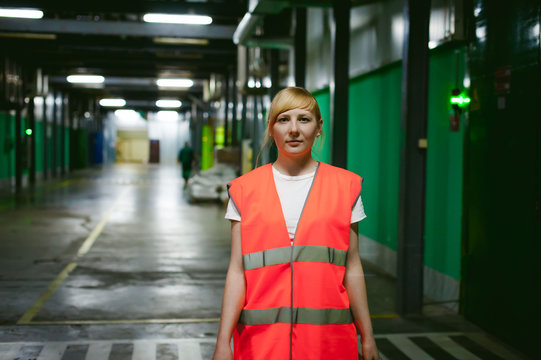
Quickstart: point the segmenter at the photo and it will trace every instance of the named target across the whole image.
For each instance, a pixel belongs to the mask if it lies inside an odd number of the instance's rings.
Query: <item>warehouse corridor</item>
[[[223,218],[225,207],[219,202],[189,203],[183,191],[178,166],[119,164],[106,168],[81,170],[62,180],[50,180],[19,199],[2,196],[0,204],[0,224],[3,240],[0,244],[0,298],[2,302],[0,313],[0,359],[210,359],[214,348],[223,289],[229,257],[229,222]],[[425,305],[425,317],[406,319],[394,315],[394,280],[379,273],[369,262],[365,266],[370,305],[379,349],[386,359],[518,359],[507,348],[455,314],[438,305]]]
[[[10,304],[2,309],[9,317],[3,317],[4,321],[30,323],[58,323],[74,321],[116,320],[121,319],[217,318],[225,273],[228,261],[228,224],[223,218],[223,210],[215,204],[188,205],[182,198],[181,181],[175,168],[148,167],[133,165],[119,165],[108,171],[90,174],[85,178],[73,178],[21,205],[3,210],[2,227],[11,241],[2,241],[3,276],[15,279],[9,288],[22,287],[16,292],[26,300]],[[49,285],[47,280],[61,274]],[[33,303],[39,295],[46,296]]]
[[[541,316],[536,288],[541,270],[541,111],[541,2],[532,0],[501,1],[475,0],[171,0],[101,1],[27,0],[0,4],[0,360],[210,360],[218,343],[215,360],[231,360],[230,338],[236,333],[234,358],[245,360],[348,360],[365,357],[387,359],[538,359],[537,334]],[[221,309],[232,244],[235,258],[227,283],[226,310]],[[225,217],[242,220],[240,240]],[[355,326],[364,339],[356,350]],[[360,268],[352,229],[357,232]]]

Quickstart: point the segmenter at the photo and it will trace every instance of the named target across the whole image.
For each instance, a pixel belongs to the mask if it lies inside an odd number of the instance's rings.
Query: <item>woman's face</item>
[[[319,136],[322,124],[322,120],[317,118],[310,110],[296,108],[280,113],[269,132],[274,139],[280,154],[294,156],[304,155],[311,152],[312,146],[317,136]]]

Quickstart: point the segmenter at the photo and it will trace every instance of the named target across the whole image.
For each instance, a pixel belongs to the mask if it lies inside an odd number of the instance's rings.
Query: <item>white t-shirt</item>
[[[290,176],[279,173],[273,166],[272,168],[276,187],[280,200],[284,217],[290,238],[293,239],[295,235],[298,222],[315,173],[315,171],[311,173],[297,176]],[[351,224],[362,220],[366,217],[360,195],[352,209]],[[239,213],[231,200],[229,200],[225,216],[226,219],[240,221],[241,218]]]

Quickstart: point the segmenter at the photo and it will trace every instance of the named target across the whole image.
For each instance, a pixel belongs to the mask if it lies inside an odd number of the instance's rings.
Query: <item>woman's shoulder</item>
[[[345,180],[361,181],[361,176],[356,173],[346,169],[329,164],[321,162],[320,164],[320,168],[323,169],[327,173],[337,177],[342,178]]]
[[[263,165],[256,168],[238,177],[230,182],[231,185],[236,184],[242,184],[251,183],[255,181],[256,182],[263,177],[268,176],[268,169],[272,164],[268,163],[270,164]]]

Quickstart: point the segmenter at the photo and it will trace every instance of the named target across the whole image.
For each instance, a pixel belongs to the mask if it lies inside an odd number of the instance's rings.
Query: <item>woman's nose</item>
[[[291,124],[290,128],[290,132],[295,133],[299,132],[298,131],[298,127],[297,122],[294,118],[290,123]]]

